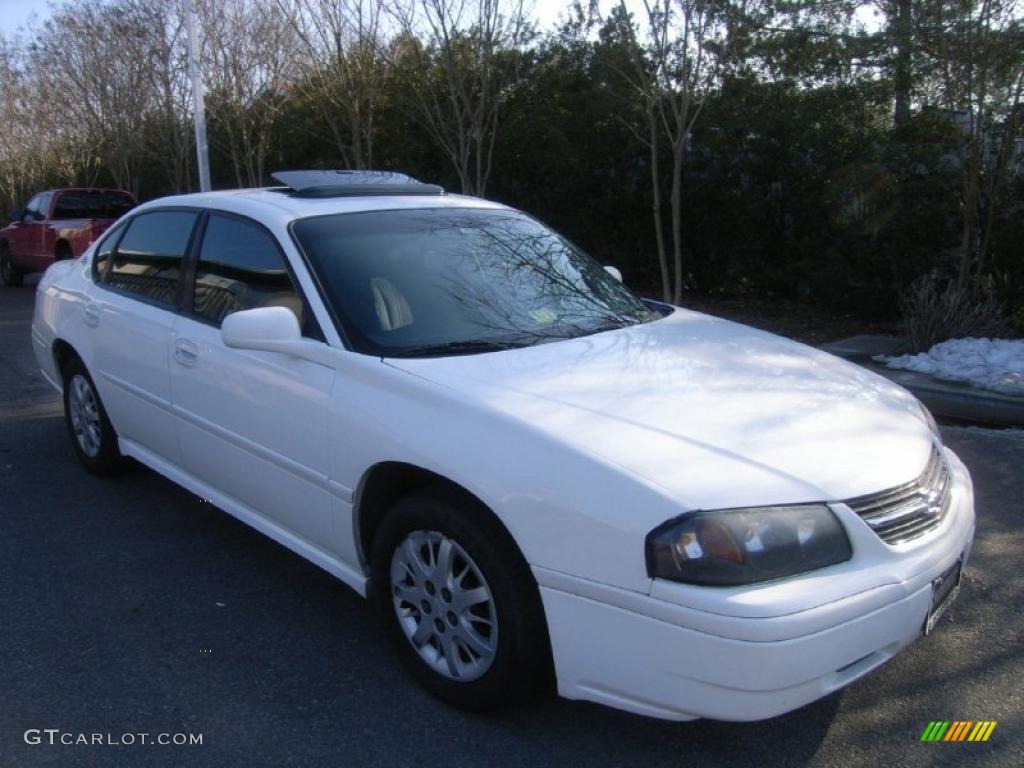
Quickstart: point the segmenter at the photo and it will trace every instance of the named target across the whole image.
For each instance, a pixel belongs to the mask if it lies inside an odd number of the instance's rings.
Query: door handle
[[[100,309],[98,304],[94,302],[90,302],[85,305],[83,312],[83,320],[85,324],[94,327],[98,326],[100,319]]]
[[[177,362],[183,365],[191,367],[195,365],[198,359],[199,351],[197,345],[186,339],[180,338],[175,341],[174,356]]]

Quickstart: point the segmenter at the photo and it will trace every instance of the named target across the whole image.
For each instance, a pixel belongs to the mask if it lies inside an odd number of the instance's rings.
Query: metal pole
[[[196,146],[200,186],[200,191],[206,192],[211,189],[203,87],[199,55],[199,45],[195,33],[194,10],[192,2],[187,2],[185,8],[186,22],[189,50],[189,65],[194,101],[194,114]]]

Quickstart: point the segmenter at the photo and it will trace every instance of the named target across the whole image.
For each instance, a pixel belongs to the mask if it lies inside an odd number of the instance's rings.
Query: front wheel
[[[63,397],[66,422],[76,455],[85,468],[93,474],[102,475],[112,474],[121,466],[121,457],[117,444],[117,438],[92,380],[81,361],[73,358],[67,365],[64,378]]]
[[[474,710],[492,709],[522,697],[536,688],[548,656],[546,627],[535,581],[507,532],[477,502],[441,488],[405,496],[390,510],[374,540],[371,567],[376,600],[387,621],[399,653],[411,673],[424,687],[448,703]]]
[[[24,274],[12,261],[6,244],[0,247],[0,278],[5,286],[12,287],[18,287],[23,284]]]

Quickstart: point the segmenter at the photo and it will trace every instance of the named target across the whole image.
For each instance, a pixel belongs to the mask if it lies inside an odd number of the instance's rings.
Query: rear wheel
[[[18,287],[22,285],[24,276],[23,272],[12,262],[8,247],[5,243],[0,245],[0,278],[6,287]]]
[[[546,626],[537,588],[526,564],[507,532],[475,501],[444,487],[405,496],[392,507],[374,539],[371,561],[375,599],[385,618],[402,661],[420,684],[445,701],[469,709],[488,710],[514,701],[535,690],[548,659]]]
[[[61,241],[55,248],[55,261],[67,260],[73,258],[73,252],[70,245],[66,242]]]
[[[92,380],[81,361],[75,358],[67,363],[64,374],[63,394],[65,417],[74,450],[83,466],[93,474],[107,475],[116,471],[121,465],[121,457],[117,444],[117,438]]]

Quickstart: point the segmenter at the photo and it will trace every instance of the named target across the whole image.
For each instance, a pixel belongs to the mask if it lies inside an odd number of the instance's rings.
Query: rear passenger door
[[[168,357],[182,288],[183,265],[198,217],[197,212],[185,210],[160,210],[141,213],[110,233],[99,245],[93,263],[94,286],[83,308],[83,323],[93,343],[92,373],[119,438],[130,441],[162,461],[178,464],[180,458],[171,403]]]
[[[212,212],[207,218],[186,293],[185,307],[174,328],[170,380],[184,468],[214,489],[325,550],[335,550],[327,476],[329,464],[327,422],[328,402],[334,375],[330,368],[278,353],[233,349],[222,345],[220,323],[232,312],[258,307],[285,306],[296,314],[305,335],[318,341],[323,338],[297,286],[275,236],[253,220]]]

